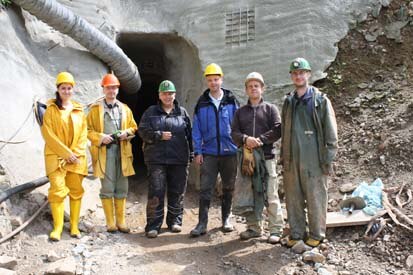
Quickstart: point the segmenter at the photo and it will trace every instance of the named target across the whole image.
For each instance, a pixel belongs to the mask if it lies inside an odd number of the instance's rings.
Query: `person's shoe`
[[[175,224],[171,226],[171,232],[176,233],[178,233],[182,231],[182,227],[179,225]]]
[[[207,225],[205,223],[201,222],[199,223],[198,223],[196,227],[192,230],[191,229],[190,236],[193,237],[198,237],[202,235],[206,234],[207,229]]]
[[[113,198],[103,198],[105,199],[101,199],[104,212],[106,220],[107,232],[113,233],[117,231],[118,229],[115,224],[114,215],[114,211]]]
[[[289,239],[288,238],[287,245],[286,243],[287,247],[291,248],[292,247],[300,241],[301,240]]]
[[[247,230],[241,233],[240,235],[240,239],[243,240],[247,240],[252,238],[256,238],[261,236],[261,233],[259,232],[257,232],[251,229],[247,229]]]
[[[223,194],[222,201],[221,209],[222,219],[222,230],[225,232],[231,232],[234,230],[234,226],[231,224],[230,219],[231,210],[232,198],[232,194],[228,192],[227,192]]]
[[[199,221],[195,228],[190,232],[190,236],[193,237],[198,237],[202,235],[206,234],[207,230],[208,217],[208,213],[210,202],[211,201],[205,200],[200,200],[199,211]]]
[[[81,238],[81,234],[78,228],[79,220],[80,216],[81,200],[70,200],[70,235],[71,237],[80,239]]]
[[[274,233],[270,234],[270,235],[267,240],[267,242],[271,244],[275,244],[280,243],[281,237],[277,234]]]
[[[222,231],[223,230],[225,232],[230,232],[234,231],[234,226],[230,223],[230,219],[229,217],[223,221]]]
[[[149,238],[156,238],[158,235],[158,231],[156,230],[151,230],[147,232],[146,233],[146,237]]]
[[[53,219],[53,230],[50,234],[49,238],[53,241],[59,241],[61,237],[61,234],[63,230],[64,220],[64,203],[62,202],[56,202],[58,203],[52,202],[54,203],[50,203],[50,206]]]
[[[322,242],[321,241],[310,238],[309,237],[305,243],[309,246],[314,247],[320,246],[318,245]]]
[[[128,233],[131,231],[130,230],[127,226],[125,220],[126,200],[126,198],[116,199],[115,197],[114,202],[115,206],[116,226],[120,232],[124,233]]]

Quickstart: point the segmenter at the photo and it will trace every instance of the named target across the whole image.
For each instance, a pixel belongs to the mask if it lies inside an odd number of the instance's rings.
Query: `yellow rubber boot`
[[[121,232],[125,233],[129,233],[131,231],[130,230],[127,226],[125,220],[126,199],[127,198],[117,199],[115,198],[114,202],[115,202],[116,221],[116,225]]]
[[[316,247],[321,243],[319,242],[321,241],[310,238],[308,238],[306,242],[306,244],[312,247]]]
[[[70,229],[70,233],[71,237],[78,238],[78,239],[82,237],[78,228],[79,220],[80,216],[81,200],[70,200],[70,224],[71,228]]]
[[[113,199],[111,198],[103,198],[105,199],[101,199],[104,212],[106,219],[107,228],[107,232],[116,232],[118,229],[115,224],[114,216],[114,212]]]
[[[50,234],[50,240],[55,241],[59,241],[61,237],[62,229],[63,231],[64,219],[64,202],[60,202],[56,203],[52,202],[54,203],[50,203],[50,206],[53,219],[53,226],[54,226],[53,230]]]

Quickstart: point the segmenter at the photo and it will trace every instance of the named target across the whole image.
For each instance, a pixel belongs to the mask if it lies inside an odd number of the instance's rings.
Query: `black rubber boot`
[[[208,218],[208,214],[210,203],[210,201],[208,200],[200,200],[199,211],[199,221],[196,227],[190,232],[190,236],[193,237],[197,237],[206,233],[207,229]]]
[[[222,210],[222,228],[224,232],[231,232],[234,230],[234,226],[230,223],[230,219],[232,200],[232,194],[230,193],[224,193],[222,199],[221,212]]]

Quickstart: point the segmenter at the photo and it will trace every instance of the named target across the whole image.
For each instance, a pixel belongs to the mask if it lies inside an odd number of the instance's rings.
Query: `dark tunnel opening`
[[[130,107],[134,115],[135,120],[138,124],[145,110],[152,105],[157,104],[158,100],[158,87],[161,81],[168,79],[173,81],[178,91],[176,97],[178,101],[192,113],[191,109],[195,99],[198,96],[202,86],[201,72],[201,68],[197,51],[191,44],[181,37],[173,34],[152,34],[130,33],[120,33],[117,38],[118,45],[122,48],[125,53],[138,67],[142,81],[142,86],[138,93],[131,95],[126,94],[120,89],[119,99]],[[138,135],[132,140],[134,160],[134,166],[136,173],[135,178],[141,178],[146,176],[146,169],[142,149],[143,142]],[[195,91],[199,92],[195,96]]]

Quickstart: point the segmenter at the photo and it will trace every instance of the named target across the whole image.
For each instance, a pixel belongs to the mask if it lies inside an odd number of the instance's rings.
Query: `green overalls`
[[[305,104],[298,99],[294,97],[292,101],[293,105],[291,143],[291,169],[284,172],[284,183],[287,205],[288,218],[290,226],[290,234],[292,239],[299,240],[305,239],[306,235],[306,217],[305,208],[307,207],[309,233],[309,237],[316,240],[322,240],[325,236],[325,227],[327,207],[327,176],[323,172],[320,166],[318,142],[317,139],[317,130],[314,123],[312,115],[307,109]]]

